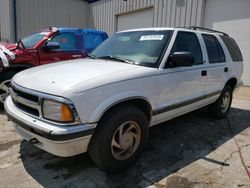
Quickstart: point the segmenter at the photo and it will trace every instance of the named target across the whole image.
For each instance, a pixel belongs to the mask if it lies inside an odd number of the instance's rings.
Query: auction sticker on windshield
[[[165,35],[144,35],[146,36],[141,36],[140,41],[151,40],[162,40],[164,36]]]

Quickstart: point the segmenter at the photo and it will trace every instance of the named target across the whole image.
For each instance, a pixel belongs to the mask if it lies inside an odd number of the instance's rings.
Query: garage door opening
[[[150,8],[146,9],[132,12],[125,14],[117,15],[117,31],[120,31],[130,29],[148,27],[152,27],[153,25],[153,8]]]

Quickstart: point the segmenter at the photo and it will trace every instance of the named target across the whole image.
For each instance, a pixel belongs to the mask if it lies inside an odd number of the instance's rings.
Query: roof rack
[[[213,32],[219,33],[224,35],[225,36],[230,36],[228,34],[223,32],[211,29],[201,27],[195,26],[190,26],[189,29],[196,30],[201,30]]]

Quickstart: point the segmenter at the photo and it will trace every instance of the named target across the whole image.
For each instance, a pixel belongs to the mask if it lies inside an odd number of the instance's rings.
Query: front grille
[[[39,115],[39,111],[38,110],[25,105],[15,101],[14,102],[17,107],[23,111],[24,111],[30,114],[34,115],[38,117]]]
[[[34,102],[38,103],[39,101],[39,97],[34,95],[29,94],[22,91],[18,90],[17,89],[13,87],[14,88],[12,88],[14,93],[23,98],[31,101]]]
[[[13,101],[16,106],[16,107],[25,112],[34,116],[40,117],[39,116],[41,115],[40,111],[41,108],[39,104],[39,97],[35,95],[28,93],[17,88],[12,86],[11,90],[10,88],[10,93]]]

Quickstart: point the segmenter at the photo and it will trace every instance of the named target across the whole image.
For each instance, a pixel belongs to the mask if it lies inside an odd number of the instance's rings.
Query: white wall
[[[244,84],[250,85],[250,0],[206,0],[205,14],[204,18],[204,26],[210,28],[226,32],[227,33],[236,40],[242,52],[244,61],[244,69],[243,78]]]

